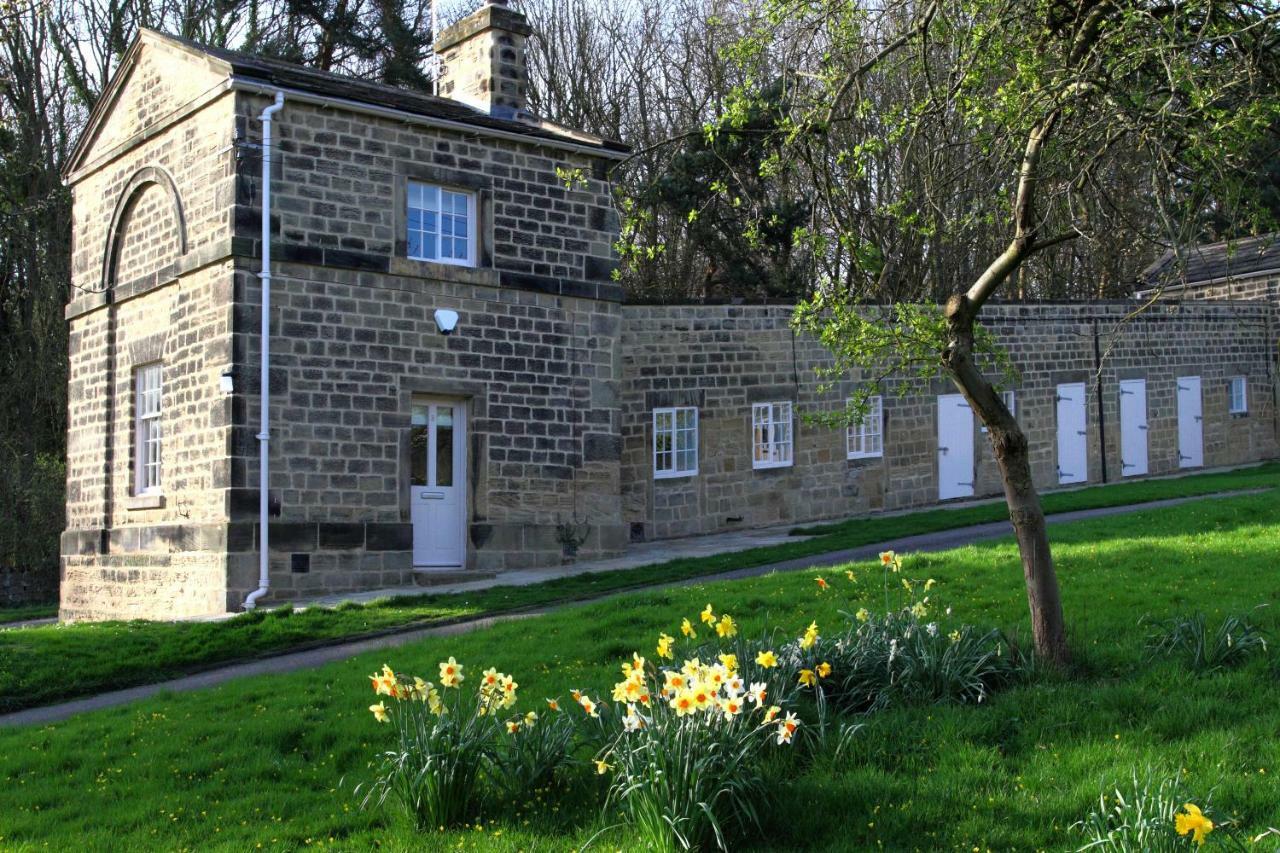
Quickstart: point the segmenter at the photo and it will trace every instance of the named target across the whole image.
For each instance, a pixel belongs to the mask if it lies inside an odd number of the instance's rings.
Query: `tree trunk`
[[[948,343],[942,355],[942,362],[953,381],[987,428],[994,455],[1000,467],[1005,494],[1022,561],[1036,654],[1046,661],[1060,666],[1070,662],[1059,588],[1047,534],[1046,522],[1030,470],[1028,441],[1025,434],[998,394],[973,361],[974,315],[971,305],[964,296],[957,296],[947,304]]]

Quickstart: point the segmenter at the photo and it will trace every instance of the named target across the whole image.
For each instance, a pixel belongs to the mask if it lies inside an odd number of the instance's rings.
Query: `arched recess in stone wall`
[[[121,251],[131,211],[144,194],[153,187],[158,188],[168,196],[170,213],[177,238],[175,260],[186,254],[188,247],[186,222],[181,198],[174,180],[166,170],[157,166],[148,166],[140,169],[129,179],[121,193],[114,208],[108,232],[102,267],[102,279],[104,290],[115,286]]]

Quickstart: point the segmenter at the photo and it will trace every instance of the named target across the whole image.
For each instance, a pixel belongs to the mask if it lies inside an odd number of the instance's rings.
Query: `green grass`
[[[7,607],[0,607],[0,625],[21,621],[56,617],[58,612],[58,604],[43,604],[41,605],[27,605]]]
[[[1268,494],[1212,501],[1055,527],[1055,547],[1077,670],[1068,676],[1044,675],[979,707],[940,706],[891,710],[873,716],[839,764],[819,758],[775,771],[764,834],[735,848],[764,850],[955,849],[1074,849],[1081,840],[1069,830],[1110,786],[1149,766],[1164,774],[1182,769],[1189,788],[1257,832],[1280,824],[1280,675],[1275,651],[1225,675],[1195,676],[1174,662],[1148,663],[1142,649],[1148,621],[1201,609],[1213,619],[1247,611],[1273,638],[1280,623],[1277,558],[1280,548],[1280,502]],[[286,676],[238,680],[208,691],[160,697],[46,726],[0,731],[0,847],[151,850],[276,848],[578,850],[599,826],[598,801],[589,786],[570,799],[520,804],[467,831],[420,836],[395,812],[360,812],[351,791],[389,735],[366,712],[371,696],[365,676],[387,660],[399,670],[431,675],[437,661],[452,654],[475,671],[491,664],[518,677],[524,709],[577,685],[601,694],[617,678],[618,661],[633,650],[650,651],[655,637],[710,602],[738,618],[747,633],[777,624],[798,634],[811,618],[833,628],[840,610],[877,605],[880,590],[873,581],[864,601],[817,593],[812,571],[630,594],[456,637],[437,638]],[[936,577],[935,602],[955,609],[950,621],[1019,629],[1027,623],[1020,564],[1008,540],[908,558],[908,575]],[[633,840],[618,832],[606,835],[595,849],[636,849]],[[840,590],[844,575],[833,570],[824,574]]]
[[[500,586],[478,592],[401,597],[367,604],[293,611],[287,608],[252,613],[217,622],[122,622],[34,627],[0,632],[0,712],[19,710],[78,696],[163,680],[226,663],[392,629],[597,597],[614,591],[661,584],[881,542],[905,536],[1007,519],[1004,503],[865,518],[832,526],[813,538],[709,557],[679,559],[629,570],[568,577],[525,587]],[[1280,486],[1280,463],[1260,467],[1174,479],[1115,484],[1046,496],[1046,504],[1052,511],[1124,504],[1164,498]]]

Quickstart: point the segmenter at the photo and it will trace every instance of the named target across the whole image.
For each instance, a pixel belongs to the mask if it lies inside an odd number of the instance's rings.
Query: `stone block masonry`
[[[925,505],[939,501],[937,395],[957,393],[949,381],[909,382],[905,396],[894,394],[895,378],[884,384],[883,456],[848,459],[845,433],[805,421],[804,414],[839,409],[862,378],[854,375],[826,395],[819,392],[815,368],[830,364],[830,357],[816,341],[792,332],[790,306],[627,306],[623,313],[623,511],[634,537],[663,538]],[[1011,356],[1020,376],[1013,386],[1017,416],[1030,441],[1033,473],[1039,489],[1058,487],[1056,389],[1059,384],[1081,382],[1088,388],[1088,483],[1120,480],[1119,380],[1146,379],[1150,475],[1180,471],[1175,387],[1178,376],[1200,376],[1203,389],[1204,461],[1209,466],[1238,464],[1276,457],[1274,307],[1264,302],[1239,302],[1163,304],[1132,317],[1136,302],[1134,303],[988,305],[983,320]],[[662,480],[654,477],[652,409],[666,406],[697,406],[699,413],[698,474]],[[790,401],[796,408],[794,464],[757,470],[752,463],[752,404]],[[979,424],[975,422],[974,496],[1001,494],[1000,475]],[[1236,375],[1248,377],[1250,409],[1244,416],[1227,413],[1227,381]]]
[[[429,566],[472,578],[564,561],[572,539],[584,559],[618,554],[630,538],[661,538],[931,504],[939,499],[937,395],[954,391],[945,381],[914,383],[902,398],[884,389],[883,455],[850,459],[843,431],[815,426],[803,414],[840,407],[862,377],[850,376],[831,393],[819,392],[814,370],[830,358],[816,341],[791,332],[789,306],[627,306],[613,276],[618,223],[607,175],[618,145],[517,115],[523,86],[518,20],[495,6],[463,28],[453,70],[487,101],[481,109],[142,33],[95,111],[67,178],[74,194],[66,530],[62,538],[61,613],[67,619],[196,617],[236,610],[257,581],[261,143],[259,114],[279,86],[293,86],[275,120],[272,232],[273,282],[269,512],[271,593],[266,602],[411,583]],[[1066,381],[1087,383],[1089,482],[1119,479],[1118,381],[1147,379],[1150,473],[1178,470],[1175,378],[1202,377],[1205,465],[1224,465],[1276,456],[1275,300],[1269,284],[1245,301],[1190,300],[1129,317],[1136,304],[990,306],[985,318],[1022,372],[1014,391],[1040,486],[1056,484],[1055,388]],[[466,200],[466,265],[410,257],[408,194],[414,184],[429,184]],[[654,478],[653,411],[665,407],[698,408],[697,474]],[[753,467],[752,404],[782,402],[796,410],[792,464],[764,469]],[[973,491],[994,495],[1000,483],[976,426]],[[156,422],[139,387],[140,367],[163,375]],[[1227,380],[1247,376],[1249,412],[1227,413]],[[429,403],[449,413],[454,444],[421,425]],[[160,438],[159,482],[145,482],[146,437]],[[448,561],[431,559],[442,532],[459,537]],[[457,329],[444,336],[433,318],[439,308],[458,313]],[[445,505],[457,510],[456,527],[420,519]],[[457,483],[439,483],[440,464],[457,473]]]

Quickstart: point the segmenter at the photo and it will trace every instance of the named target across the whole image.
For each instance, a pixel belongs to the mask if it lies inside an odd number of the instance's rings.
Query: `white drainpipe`
[[[270,421],[269,398],[271,291],[270,228],[271,206],[272,115],[284,106],[284,93],[276,91],[274,103],[264,109],[260,117],[263,127],[261,249],[261,333],[260,398],[260,429],[257,436],[260,452],[259,493],[259,586],[244,599],[244,610],[254,610],[257,600],[269,590],[269,547],[268,524],[269,494],[269,433]]]

